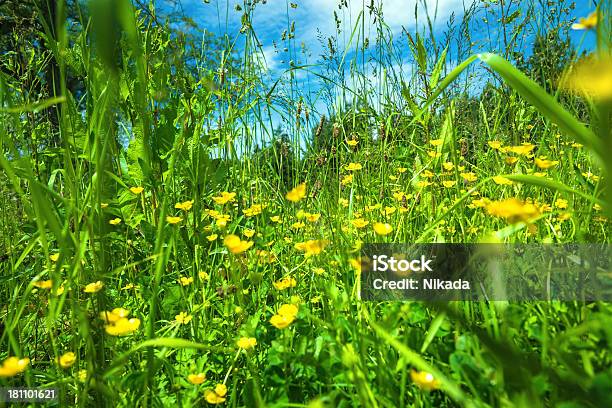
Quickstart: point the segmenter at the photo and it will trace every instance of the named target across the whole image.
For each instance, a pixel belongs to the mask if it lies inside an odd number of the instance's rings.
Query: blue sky
[[[316,64],[321,61],[320,55],[326,47],[328,37],[336,34],[334,10],[342,22],[337,47],[341,54],[349,40],[352,28],[365,5],[369,5],[372,0],[348,0],[348,7],[338,8],[338,0],[293,0],[297,7],[290,7],[290,0],[260,0],[255,9],[252,20],[254,30],[262,46],[262,51],[268,70],[269,80],[272,84],[289,66],[291,60],[297,65]],[[375,5],[382,6],[389,34],[394,36],[398,57],[388,62],[390,70],[400,73],[406,79],[410,77],[412,70],[412,63],[404,29],[412,34],[423,29],[425,21],[425,5],[434,21],[436,37],[442,38],[450,16],[454,13],[456,22],[460,22],[464,12],[464,3],[469,5],[471,0],[374,0]],[[182,0],[183,11],[205,29],[220,35],[227,34],[230,39],[237,39],[238,50],[243,37],[239,33],[243,11],[236,11],[236,5],[243,5],[243,0]],[[305,72],[298,72],[291,96],[302,95],[314,105],[314,109],[320,114],[329,109],[331,103],[320,98],[321,81],[317,77]],[[479,15],[478,25],[473,27],[474,38],[478,40],[490,35],[495,39],[499,26],[493,17],[486,22],[482,22],[483,15]],[[573,19],[589,14],[594,8],[592,0],[579,0],[573,13]],[[577,46],[584,37],[583,49],[593,48],[594,34],[574,31],[571,38]],[[365,22],[366,36],[373,42],[376,36],[376,29],[371,16],[366,15]],[[367,68],[364,76],[369,82],[369,87],[375,89],[380,83],[380,69],[376,75]],[[295,22],[295,39],[281,42],[282,31],[288,30],[292,22]],[[450,52],[447,65],[451,69],[457,62],[457,56],[452,54],[456,49]],[[524,38],[527,50],[531,47],[532,38]],[[354,60],[355,54],[349,51],[347,61]],[[415,20],[415,2],[420,6]],[[312,71],[322,73],[323,67],[319,66]],[[374,93],[374,103],[378,96]],[[157,0],[163,3],[168,0]]]

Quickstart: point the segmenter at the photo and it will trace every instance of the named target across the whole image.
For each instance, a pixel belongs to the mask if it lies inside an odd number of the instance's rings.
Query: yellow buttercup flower
[[[262,211],[266,206],[262,204],[253,204],[252,206],[248,208],[243,210],[244,215],[247,217],[252,217],[258,215],[262,213]]]
[[[50,260],[54,262],[57,262],[59,260],[60,254],[58,253],[54,254],[53,254],[49,256]]]
[[[369,221],[366,220],[362,218],[358,218],[351,221],[354,227],[359,228],[363,228],[369,224]]]
[[[345,166],[346,170],[351,171],[355,171],[360,170],[362,169],[362,165],[359,163],[352,163],[352,162]]]
[[[236,192],[229,192],[223,191],[220,196],[212,197],[213,201],[219,205],[223,205],[229,202],[235,201]]]
[[[541,169],[548,169],[555,166],[559,163],[559,161],[555,161],[547,160],[543,158],[536,158],[535,157],[534,162],[537,167]]]
[[[251,229],[246,229],[243,231],[243,235],[248,238],[252,238],[255,233],[255,230]]]
[[[5,377],[12,377],[21,373],[25,371],[29,365],[30,359],[26,357],[21,359],[14,357],[10,357],[5,359],[0,367],[0,378]]]
[[[501,176],[495,176],[492,178],[495,183],[499,185],[512,185],[513,183],[511,180],[505,177]]]
[[[568,201],[560,198],[555,201],[555,207],[561,209],[566,209],[568,206]]]
[[[51,289],[53,285],[53,281],[51,280],[45,280],[43,281],[37,281],[33,283],[34,286],[41,289]]]
[[[516,157],[508,156],[504,158],[505,163],[509,165],[511,165],[515,164],[518,160],[518,158]]]
[[[440,388],[440,382],[434,378],[432,374],[424,371],[419,371],[411,370],[410,375],[413,382],[420,388],[429,391]]]
[[[295,287],[297,283],[295,279],[296,278],[289,277],[285,277],[278,281],[274,282],[273,281],[273,286],[278,290],[283,290],[288,288]]]
[[[192,207],[194,202],[193,200],[188,200],[190,201],[180,202],[175,204],[175,208],[178,209],[185,211],[189,211]]]
[[[132,318],[128,319],[129,311],[123,308],[116,308],[109,312],[100,312],[100,318],[106,322],[105,329],[106,333],[113,336],[121,336],[129,334],[137,330],[141,324],[140,319],[136,318]]]
[[[351,146],[352,147],[356,146],[358,144],[358,140],[354,139],[351,139],[346,141],[347,145]]]
[[[187,324],[192,320],[192,316],[185,312],[180,312],[179,314],[175,316],[175,320],[180,324]]]
[[[567,90],[581,94],[588,97],[605,101],[612,100],[612,54],[605,54],[597,56],[593,55],[583,58],[567,70],[562,78],[560,85]]]
[[[446,180],[448,181],[443,181],[442,184],[445,188],[451,188],[456,185],[456,181],[452,180]]]
[[[528,222],[540,215],[540,212],[534,204],[523,202],[515,198],[511,198],[506,200],[490,202],[487,206],[487,210],[490,215],[506,219],[511,223],[515,223],[521,221]]]
[[[218,237],[218,235],[216,234],[211,234],[206,237],[208,241],[213,242],[211,241],[215,241]]]
[[[296,304],[290,303],[286,304],[284,304],[278,309],[277,314],[281,315],[290,316],[296,316],[299,310],[299,308]]]
[[[112,324],[118,321],[122,318],[126,318],[131,313],[127,310],[123,308],[114,308],[113,310],[108,312],[106,311],[100,312],[100,318],[108,324]]]
[[[199,373],[195,374],[189,374],[187,377],[188,381],[192,384],[197,385],[202,384],[206,379],[206,377],[204,373]]]
[[[63,354],[58,358],[58,363],[63,369],[68,368],[72,366],[76,361],[76,356],[74,352],[67,352]]]
[[[257,343],[256,339],[252,337],[241,337],[237,342],[237,346],[242,349],[247,350],[251,349],[255,347]]]
[[[136,318],[129,318],[131,319],[125,318],[121,318],[112,324],[106,325],[105,328],[106,333],[113,336],[120,336],[127,335],[132,333],[138,329],[141,323],[140,319]]]
[[[286,199],[292,202],[298,202],[303,199],[306,195],[306,183],[302,183],[290,191],[286,194]]]
[[[206,401],[210,404],[219,404],[225,402],[226,398],[225,397],[227,393],[227,387],[223,384],[217,384],[214,390],[205,390],[205,397]]]
[[[280,223],[281,221],[281,217],[277,215],[270,217],[270,221],[277,223]]]
[[[454,164],[451,162],[445,162],[444,164],[443,162],[443,167],[446,171],[450,171],[454,169]]]
[[[488,141],[487,144],[493,149],[497,150],[501,148],[502,147],[502,143],[499,141],[495,140],[493,141]]]
[[[99,291],[103,288],[104,284],[102,281],[95,281],[97,282],[90,283],[85,286],[84,291],[86,293],[95,293]]]
[[[585,18],[579,18],[579,22],[577,23],[572,24],[571,28],[574,30],[588,30],[593,29],[597,26],[598,22],[598,13],[599,12],[595,11],[589,15]]]
[[[373,228],[376,234],[382,236],[387,235],[393,231],[393,228],[390,224],[386,223],[376,222],[373,226]]]
[[[522,145],[516,146],[511,146],[505,147],[500,149],[500,151],[505,152],[510,152],[519,155],[526,156],[530,154],[531,152],[535,147],[535,145],[528,143],[523,143]]]
[[[232,234],[225,237],[223,242],[230,252],[234,254],[238,254],[244,252],[253,246],[253,241],[245,241],[241,240],[238,236]]]
[[[349,184],[353,181],[354,177],[353,174],[349,174],[349,175],[344,176],[341,181],[341,185],[344,185],[342,186]]]
[[[465,173],[460,173],[460,176],[467,182],[473,182],[477,180],[477,177],[474,173],[470,172],[463,172]]]
[[[109,224],[113,225],[117,225],[121,223],[123,221],[119,218],[114,218],[109,221]]]
[[[321,215],[320,213],[304,213],[304,216],[306,220],[312,223],[316,222],[320,219]]]
[[[172,224],[172,225],[180,223],[182,220],[183,219],[179,216],[166,216],[166,219],[167,223]]]
[[[295,244],[295,248],[303,252],[307,257],[320,254],[323,250],[329,243],[327,240],[310,240],[302,242]]]
[[[192,282],[193,284],[193,277],[189,277],[181,276],[178,280],[179,284],[182,286],[186,286],[191,284]]]
[[[139,186],[135,186],[137,187],[132,187],[128,190],[131,190],[129,191],[136,195],[141,194],[144,190],[144,188]]]

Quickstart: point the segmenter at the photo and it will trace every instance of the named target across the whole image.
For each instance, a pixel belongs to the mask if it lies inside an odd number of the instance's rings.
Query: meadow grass
[[[612,150],[611,113],[610,15],[605,3],[597,9],[598,23],[581,27],[598,38],[590,60],[573,55],[558,72],[539,65],[525,74],[513,52],[533,40],[523,34],[538,15],[536,2],[489,2],[472,6],[445,39],[432,28],[392,39],[378,2],[363,5],[351,25],[341,20],[349,7],[341,6],[335,20],[344,28],[327,40],[325,59],[316,66],[300,59],[290,16],[294,3],[287,3],[288,28],[281,41],[297,60],[276,82],[268,81],[261,59],[262,50],[251,19],[258,2],[243,2],[242,32],[201,49],[157,19],[153,6],[136,9],[127,2],[56,3],[55,26],[47,21],[44,6],[39,9],[42,30],[26,67],[16,52],[4,54],[0,79],[0,225],[2,230],[0,272],[0,386],[58,387],[60,406],[333,406],[600,407],[612,405],[610,303],[601,301],[479,302],[366,302],[359,300],[357,258],[364,242],[405,242],[608,243],[610,238],[609,155]],[[484,12],[501,17],[500,40],[484,39],[490,53],[457,48],[450,41],[470,42],[470,27]],[[411,70],[394,67],[400,40],[409,44]],[[57,75],[42,95],[31,92],[52,65]],[[302,74],[321,85],[309,94],[299,87]],[[540,4],[551,16],[564,17],[563,10]],[[316,112],[318,99],[327,101],[329,112]],[[279,119],[285,124],[285,136],[273,131]],[[533,57],[550,58],[544,49]]]

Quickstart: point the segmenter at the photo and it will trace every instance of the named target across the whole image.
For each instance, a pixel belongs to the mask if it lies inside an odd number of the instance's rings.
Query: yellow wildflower
[[[492,178],[495,183],[499,185],[512,185],[513,183],[514,182],[505,177],[501,176],[495,176]]]
[[[278,281],[272,283],[277,290],[283,290],[288,288],[295,287],[297,283],[296,282],[295,278],[289,277],[285,277]]]
[[[16,357],[10,357],[5,359],[0,367],[0,378],[5,377],[12,377],[25,371],[28,366],[30,361],[28,357],[20,359]]]
[[[492,202],[487,205],[487,210],[490,215],[506,219],[511,223],[515,223],[521,221],[528,222],[540,215],[540,213],[536,206],[532,203],[526,203],[514,198]]]
[[[558,198],[555,202],[555,207],[561,209],[566,209],[568,206],[568,201],[564,199]]]
[[[373,228],[376,234],[384,236],[392,232],[393,228],[390,224],[386,223],[376,222],[373,226]]]
[[[178,209],[185,211],[189,211],[192,207],[194,202],[193,200],[188,200],[190,201],[180,202],[175,204],[175,208]]]
[[[129,189],[132,193],[136,195],[141,194],[144,190],[144,188],[139,186],[135,186],[137,187],[132,187]]]
[[[252,337],[241,337],[237,342],[237,346],[242,349],[247,350],[254,348],[257,343],[256,339]]]
[[[60,254],[58,253],[56,253],[49,256],[49,257],[52,262],[57,262],[59,260]]]
[[[208,241],[213,242],[211,241],[215,241],[218,237],[218,235],[216,234],[211,234],[206,237]]]
[[[440,388],[440,382],[434,378],[432,374],[424,371],[419,371],[411,370],[410,375],[413,382],[420,388],[424,390],[429,391]]]
[[[547,169],[555,166],[560,162],[556,161],[547,160],[544,158],[536,158],[535,157],[534,162],[537,167],[541,169]]]
[[[204,395],[206,400],[209,404],[219,404],[225,402],[226,398],[225,397],[227,393],[227,387],[223,384],[217,384],[214,390],[206,390]]]
[[[477,180],[477,176],[472,172],[463,172],[465,173],[460,173],[460,176],[467,182],[473,182]]]
[[[599,56],[592,55],[582,59],[567,71],[564,75],[560,85],[567,90],[582,94],[582,95],[606,101],[612,100],[612,53]]]
[[[192,316],[185,312],[180,312],[179,314],[175,316],[175,320],[180,324],[187,324],[191,321],[193,316]]]
[[[456,181],[452,180],[446,180],[448,181],[443,181],[442,184],[445,188],[450,188],[456,185]]]
[[[139,328],[140,324],[140,319],[136,318],[132,318],[128,319],[127,317],[120,317],[119,319],[105,326],[105,330],[107,334],[114,336],[121,336],[133,333],[135,331]]]
[[[505,163],[509,165],[511,165],[515,164],[518,160],[518,158],[516,157],[508,156],[504,158]]]
[[[493,141],[489,141],[487,142],[489,146],[493,149],[497,150],[501,148],[502,147],[502,143],[499,141],[495,140]]]
[[[206,377],[204,373],[199,373],[195,374],[188,374],[187,379],[191,384],[198,385],[202,384],[206,379]]]
[[[57,361],[60,366],[61,367],[65,369],[71,367],[76,361],[76,356],[74,352],[66,352],[59,357]]]
[[[248,208],[243,210],[243,214],[244,213],[246,217],[252,217],[261,214],[263,209],[265,206],[261,204],[253,204],[252,206]]]
[[[109,221],[109,224],[113,225],[117,225],[121,223],[123,221],[119,218],[114,218]]]
[[[351,221],[354,227],[358,228],[362,228],[368,225],[369,223],[370,222],[362,218],[358,218]]]
[[[237,236],[232,234],[224,237],[224,243],[230,252],[234,254],[238,254],[244,252],[253,246],[253,241],[243,241]]]
[[[345,166],[346,170],[351,171],[355,171],[360,170],[362,169],[362,165],[359,163],[354,163],[352,162]]]
[[[295,248],[305,253],[303,254],[307,257],[320,254],[329,242],[325,240],[310,240],[302,242],[295,244]]]
[[[182,221],[182,218],[179,216],[168,216],[167,215],[166,220],[168,223],[173,225],[178,223]]]
[[[192,281],[194,280],[193,277],[188,277],[182,276],[178,279],[178,282],[181,286],[185,286],[189,285],[194,282]]]
[[[43,281],[37,281],[33,283],[34,286],[41,289],[51,289],[53,284],[53,281],[51,280],[45,280]]]
[[[99,291],[103,288],[104,284],[102,281],[95,281],[97,282],[90,283],[85,286],[84,291],[86,293],[95,293]]]
[[[306,183],[302,183],[290,191],[286,194],[286,199],[292,202],[298,202],[303,199],[306,195]]]
[[[231,202],[235,200],[236,193],[235,192],[231,192],[223,191],[220,196],[216,196],[212,197],[213,201],[219,205],[223,205],[229,202]]]
[[[598,14],[596,10],[589,15],[585,18],[581,17],[580,19],[579,17],[579,22],[577,23],[572,24],[571,28],[574,30],[588,30],[593,29],[597,26],[598,20]]]
[[[129,311],[123,308],[114,308],[113,310],[108,312],[106,311],[100,312],[100,318],[108,324],[113,324],[120,320],[121,318],[125,318],[129,315]]]
[[[349,175],[344,176],[341,181],[341,183],[343,186],[349,184],[353,181],[354,177],[353,174],[349,174]]]

